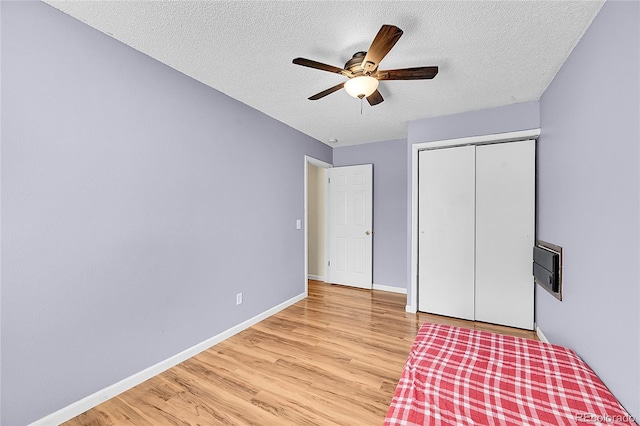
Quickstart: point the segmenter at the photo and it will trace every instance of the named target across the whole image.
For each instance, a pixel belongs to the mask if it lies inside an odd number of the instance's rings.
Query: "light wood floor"
[[[363,290],[309,281],[309,297],[221,343],[69,421],[65,425],[295,425],[378,425],[382,424],[406,359],[420,325],[425,322],[443,323],[531,338],[536,338],[533,332],[418,313],[418,315],[405,313],[406,295]]]

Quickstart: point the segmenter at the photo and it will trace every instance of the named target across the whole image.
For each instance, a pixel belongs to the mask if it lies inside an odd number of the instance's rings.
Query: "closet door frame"
[[[478,145],[511,142],[538,138],[540,134],[540,129],[531,129],[522,131],[496,134],[443,140],[413,144],[411,147],[411,212],[410,247],[410,286],[407,299],[406,311],[410,313],[417,313],[418,307],[418,166],[419,151],[429,149],[469,145]]]

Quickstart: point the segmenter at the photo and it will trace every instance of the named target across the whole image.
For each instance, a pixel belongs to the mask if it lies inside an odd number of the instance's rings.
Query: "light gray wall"
[[[304,238],[294,223],[304,215],[304,154],[331,163],[331,148],[175,71],[40,2],[2,2],[2,74],[1,217],[2,236],[1,366],[2,410],[1,425],[21,425],[40,418],[211,337],[304,292]],[[236,308],[235,294],[244,292],[244,303]]]
[[[406,179],[407,197],[406,218],[407,253],[411,253],[411,196],[412,192],[411,169],[411,145],[418,143],[432,142],[451,139],[535,129],[540,127],[539,105],[537,101],[532,101],[499,107],[425,119],[409,122],[408,127],[408,149],[406,153],[407,174]],[[406,276],[410,278],[411,270],[411,256],[408,255],[406,265]],[[408,300],[410,300],[411,292],[410,284],[408,287]]]
[[[636,419],[640,418],[640,235],[639,230],[640,204],[640,106],[640,8],[638,2],[607,1],[594,21],[541,98],[541,134],[538,146],[538,238],[563,246],[565,255],[563,273],[563,301],[559,302],[544,290],[536,293],[536,316],[538,325],[551,342],[571,347],[587,362]]]
[[[406,261],[406,181],[407,166],[406,161],[406,140],[393,140],[360,145],[336,148],[333,152],[334,166],[339,166],[363,164],[373,164],[373,225],[374,231],[373,238],[373,280],[374,284],[403,288],[407,288]]]
[[[459,138],[533,129],[538,128],[540,124],[539,111],[539,105],[537,101],[530,101],[504,106],[455,114],[412,121],[408,123],[408,145],[413,144]]]

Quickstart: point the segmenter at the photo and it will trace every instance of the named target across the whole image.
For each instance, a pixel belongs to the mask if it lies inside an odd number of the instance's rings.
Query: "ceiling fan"
[[[360,99],[366,98],[371,107],[385,101],[377,89],[380,80],[409,80],[432,79],[438,74],[438,66],[433,66],[386,70],[378,70],[379,64],[403,34],[402,30],[392,25],[383,25],[380,29],[367,52],[358,52],[345,64],[344,69],[303,58],[294,58],[293,63],[299,65],[339,74],[348,77],[348,80],[316,94],[307,99],[312,100],[317,100],[343,88],[352,96]]]

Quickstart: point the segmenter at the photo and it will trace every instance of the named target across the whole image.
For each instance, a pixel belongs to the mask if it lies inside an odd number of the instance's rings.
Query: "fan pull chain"
[[[360,113],[362,116],[363,112],[363,101],[364,97],[361,97],[360,99],[361,103],[360,108]]]

